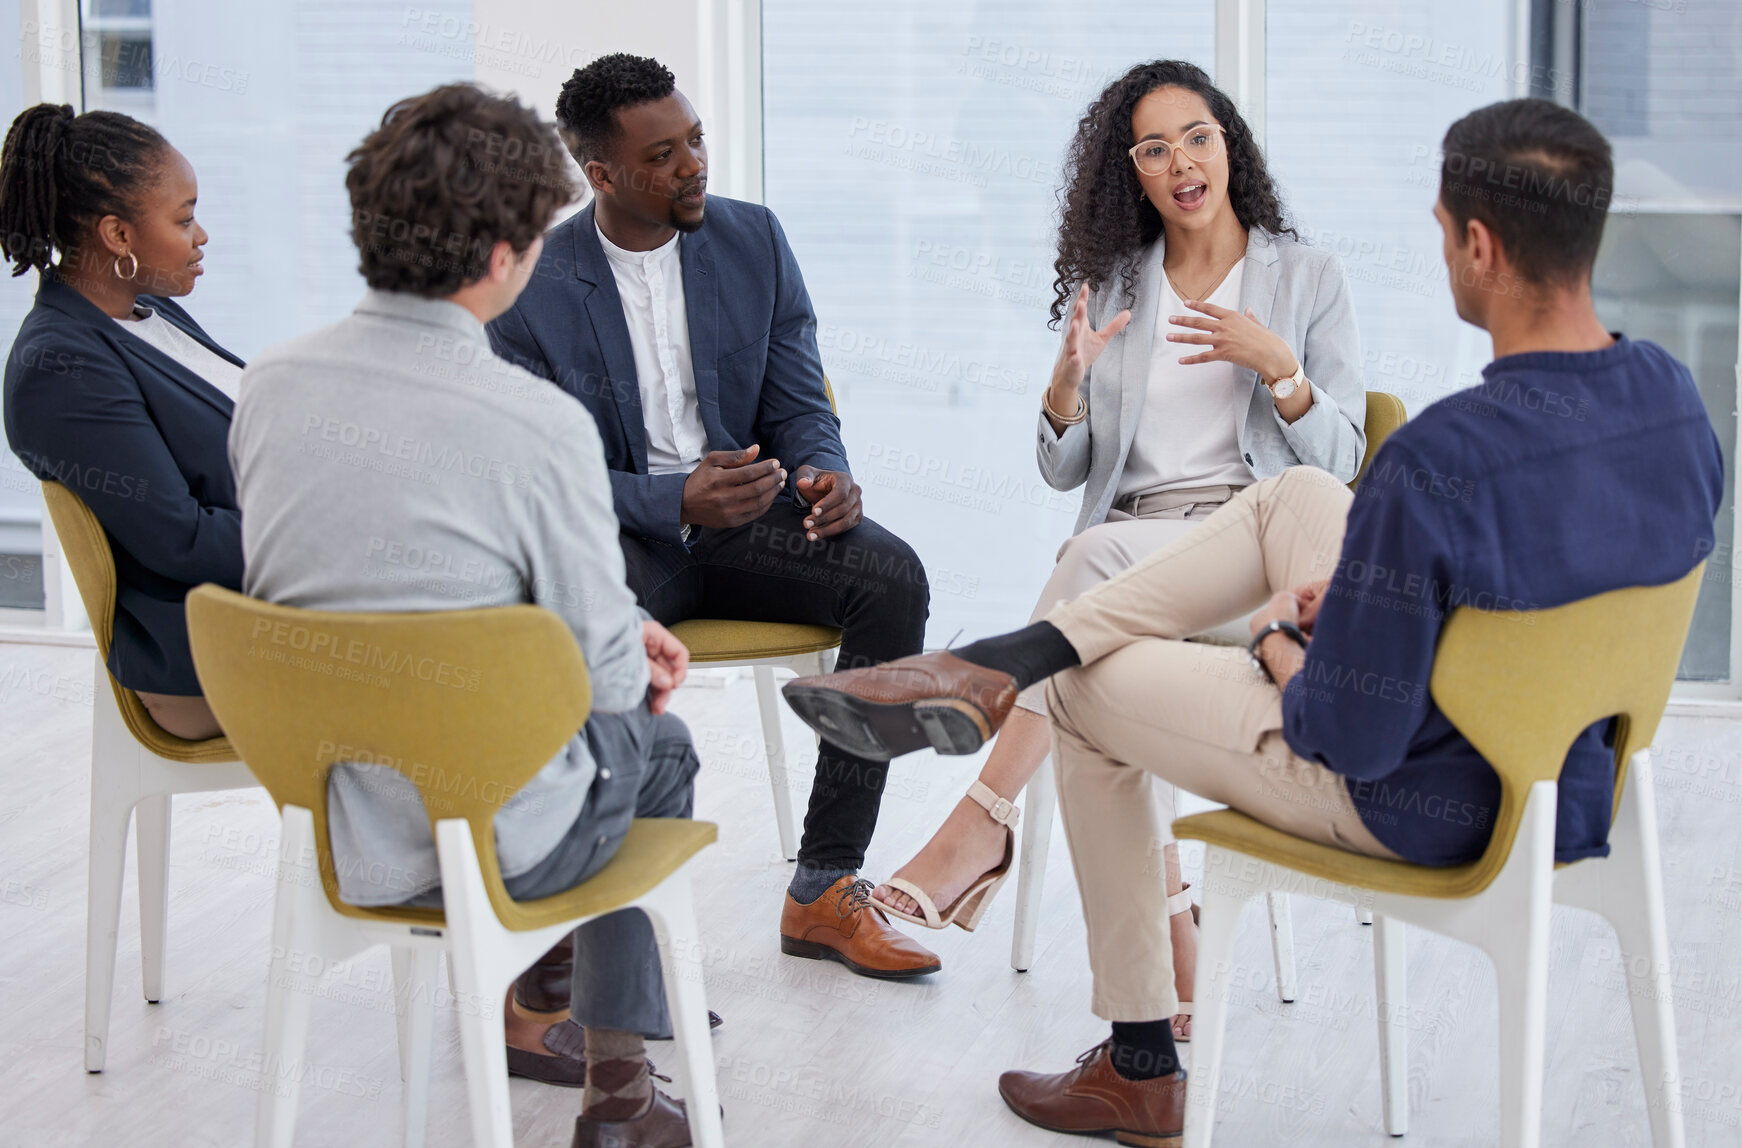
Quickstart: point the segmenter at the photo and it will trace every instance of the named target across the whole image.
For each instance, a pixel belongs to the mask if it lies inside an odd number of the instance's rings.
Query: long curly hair
[[[1239,221],[1247,230],[1257,226],[1274,235],[1296,233],[1284,220],[1283,206],[1254,136],[1232,101],[1199,67],[1184,61],[1161,60],[1138,64],[1109,85],[1082,115],[1064,161],[1065,185],[1060,193],[1061,215],[1050,326],[1059,327],[1079,286],[1086,281],[1094,291],[1118,279],[1124,290],[1127,307],[1135,303],[1140,253],[1164,231],[1162,218],[1155,206],[1140,198],[1142,188],[1130,157],[1132,112],[1139,101],[1157,88],[1175,86],[1200,94],[1222,127],[1229,164],[1229,199]]]

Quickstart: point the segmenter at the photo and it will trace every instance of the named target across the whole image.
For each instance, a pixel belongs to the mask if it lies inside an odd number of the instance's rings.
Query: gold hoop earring
[[[138,261],[136,255],[130,252],[124,257],[115,257],[113,268],[115,275],[124,280],[132,280],[138,273]],[[124,272],[120,269],[123,258],[131,262],[130,270]]]

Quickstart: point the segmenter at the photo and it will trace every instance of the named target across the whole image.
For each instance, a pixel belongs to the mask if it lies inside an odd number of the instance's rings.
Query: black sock
[[[1062,633],[1050,623],[1042,621],[1013,632],[977,641],[949,651],[965,661],[1012,675],[1019,690],[1064,670],[1082,664],[1079,655]]]
[[[1180,1067],[1170,1018],[1151,1022],[1113,1022],[1111,1058],[1113,1066],[1120,1077],[1131,1080],[1146,1080],[1173,1075]]]

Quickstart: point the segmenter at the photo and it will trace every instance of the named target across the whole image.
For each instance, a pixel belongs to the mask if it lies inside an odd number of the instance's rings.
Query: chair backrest
[[[1351,490],[1356,488],[1385,440],[1407,420],[1407,411],[1401,399],[1389,393],[1374,391],[1367,391],[1364,429],[1366,444],[1364,454],[1355,480],[1349,484]]]
[[[93,632],[100,662],[107,663],[112,645],[117,586],[116,567],[107,535],[94,513],[73,490],[55,481],[42,482],[43,496],[64,557],[72,573]],[[125,726],[136,741],[154,754],[171,760],[195,763],[234,761],[233,751],[222,737],[193,742],[170,734],[157,724],[134,691],[121,686],[111,674],[105,673]]]
[[[438,820],[464,817],[470,824],[488,895],[500,914],[511,903],[501,881],[495,846],[494,816],[582,727],[590,709],[590,685],[582,655],[569,628],[554,613],[529,605],[423,613],[347,613],[310,611],[269,604],[208,584],[189,593],[186,610],[194,658],[208,701],[241,758],[278,804],[307,807],[314,815],[318,862],[324,888],[335,909],[349,916],[429,919],[428,911],[357,909],[339,901],[327,821],[327,775],[336,761],[384,764],[406,776],[419,791],[433,836]]]
[[[100,657],[106,661],[111,647],[117,586],[116,566],[106,534],[95,515],[77,494],[59,482],[43,481],[42,493],[65,559],[71,571],[93,631]]]
[[[1573,741],[1583,729],[1604,718],[1616,717],[1614,810],[1618,810],[1631,755],[1650,744],[1667,703],[1689,627],[1704,568],[1703,562],[1680,580],[1659,586],[1623,588],[1545,610],[1492,612],[1462,606],[1453,611],[1439,640],[1430,686],[1434,702],[1498,773],[1503,791],[1490,844],[1476,866],[1479,891],[1497,876],[1510,854],[1532,784],[1557,780]]]

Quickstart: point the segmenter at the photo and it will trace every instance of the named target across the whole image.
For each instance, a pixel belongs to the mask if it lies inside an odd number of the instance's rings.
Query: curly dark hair
[[[1233,103],[1199,67],[1185,61],[1161,60],[1136,65],[1106,88],[1081,117],[1065,158],[1056,274],[1049,326],[1058,328],[1078,287],[1086,281],[1095,290],[1118,279],[1124,288],[1127,305],[1135,304],[1140,252],[1163,233],[1163,221],[1155,206],[1139,198],[1142,189],[1128,151],[1132,144],[1131,117],[1137,102],[1159,87],[1183,87],[1201,96],[1222,128],[1229,161],[1229,199],[1239,221],[1245,228],[1259,227],[1274,235],[1296,233],[1285,222],[1282,204],[1253,134]]]
[[[556,119],[562,136],[578,163],[606,159],[622,133],[615,116],[616,110],[666,98],[675,92],[675,77],[671,71],[655,59],[622,53],[603,55],[575,72],[563,86],[556,105]]]
[[[471,83],[449,84],[392,105],[374,131],[347,156],[346,184],[352,203],[352,237],[361,254],[360,270],[371,288],[440,298],[486,276],[494,244],[505,239],[516,253],[524,253],[545,230],[559,208],[576,198],[578,190],[567,168],[562,146],[551,127],[512,97],[494,97]]]
[[[62,258],[81,244],[97,221],[108,215],[131,218],[138,193],[150,184],[161,168],[167,141],[154,129],[123,114],[99,110],[76,116],[71,106],[42,103],[23,110],[12,123],[0,153],[0,243],[16,277],[31,268],[50,270],[57,251]]]

